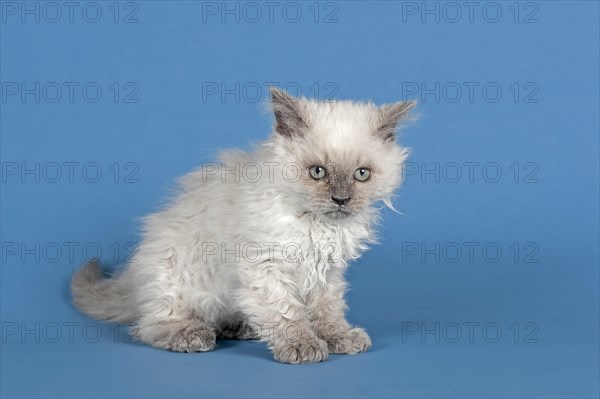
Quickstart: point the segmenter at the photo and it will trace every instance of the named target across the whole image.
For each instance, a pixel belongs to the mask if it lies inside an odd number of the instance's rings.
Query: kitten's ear
[[[307,126],[302,116],[302,111],[299,105],[301,100],[289,95],[288,93],[283,90],[271,85],[270,90],[271,104],[275,116],[276,124],[276,131],[280,134],[286,137],[291,138],[302,135]]]
[[[376,128],[376,134],[385,141],[392,141],[395,139],[397,126],[400,120],[404,119],[409,115],[409,111],[416,105],[416,101],[403,101],[385,105],[379,107],[379,112],[378,125]]]

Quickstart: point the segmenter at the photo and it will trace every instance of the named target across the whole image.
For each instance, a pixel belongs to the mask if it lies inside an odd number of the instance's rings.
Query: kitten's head
[[[291,96],[280,89],[271,88],[271,98],[276,124],[273,140],[276,150],[282,158],[289,159],[294,166],[294,173],[300,172],[300,176],[294,181],[294,189],[300,194],[303,210],[332,219],[344,219],[368,209],[376,202],[382,200],[389,204],[389,197],[400,184],[402,179],[402,166],[409,152],[395,143],[396,129],[399,122],[406,117],[415,102],[400,102],[379,107],[371,103],[357,103],[349,101],[321,102]]]

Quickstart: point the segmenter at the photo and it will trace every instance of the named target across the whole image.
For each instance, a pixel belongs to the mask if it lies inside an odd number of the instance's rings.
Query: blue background
[[[3,397],[325,397],[599,397],[599,373],[599,5],[592,1],[519,3],[503,2],[478,4],[471,18],[464,6],[460,16],[442,3],[360,2],[319,3],[316,23],[314,3],[293,3],[303,10],[299,22],[291,23],[296,11],[279,3],[271,22],[265,5],[259,20],[253,23],[256,11],[238,3],[239,16],[207,13],[223,3],[148,1],[117,4],[117,22],[113,2],[96,2],[103,13],[95,24],[81,17],[85,2],[78,3],[71,23],[65,7],[56,23],[56,10],[32,1],[26,7],[40,7],[40,21],[3,1],[1,30],[2,136],[1,393]],[[165,352],[127,341],[124,331],[90,320],[72,308],[67,286],[71,273],[99,246],[105,266],[117,267],[137,239],[138,218],[162,205],[177,177],[212,159],[219,148],[244,147],[267,137],[272,121],[263,108],[267,81],[310,96],[370,99],[380,103],[412,98],[419,100],[420,120],[405,130],[399,141],[412,149],[410,173],[395,203],[402,215],[386,211],[381,242],[350,268],[349,319],[366,327],[375,342],[371,351],[357,356],[333,356],[325,363],[302,366],[278,365],[262,343],[222,341],[214,352],[188,355]],[[15,87],[34,88],[39,81],[39,103],[33,95],[10,94]],[[93,87],[85,98],[80,89],[91,81],[103,90],[95,103]],[[71,102],[64,81],[78,84]],[[439,10],[439,15],[421,14],[423,6]],[[71,180],[66,162],[78,162]],[[63,86],[62,97],[54,103],[56,85]],[[476,162],[472,179],[467,175],[469,162]],[[86,8],[88,20],[95,18],[93,5]],[[235,93],[222,97],[221,84]],[[38,175],[21,173],[38,165]],[[497,8],[503,13],[497,22],[492,22]],[[102,171],[102,177],[95,181],[95,165]],[[477,85],[470,99],[468,84]],[[476,248],[469,258],[467,244]],[[62,175],[55,180],[58,163]],[[219,93],[206,92],[217,85]]]

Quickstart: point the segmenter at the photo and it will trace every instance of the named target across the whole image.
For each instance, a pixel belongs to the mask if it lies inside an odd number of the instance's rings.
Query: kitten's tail
[[[99,264],[94,261],[85,265],[80,269],[74,273],[71,283],[71,289],[73,296],[73,304],[84,313],[96,319],[119,323],[132,323],[136,318],[133,309],[132,290],[126,289],[122,276],[110,278],[103,278]]]

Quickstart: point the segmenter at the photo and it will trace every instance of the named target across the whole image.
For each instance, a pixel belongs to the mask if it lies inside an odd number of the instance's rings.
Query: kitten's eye
[[[371,172],[368,168],[358,168],[354,173],[354,179],[358,181],[363,182],[369,179]]]
[[[326,169],[322,166],[318,165],[314,165],[309,168],[309,172],[311,177],[316,180],[320,180],[324,178],[327,174],[327,173]]]

